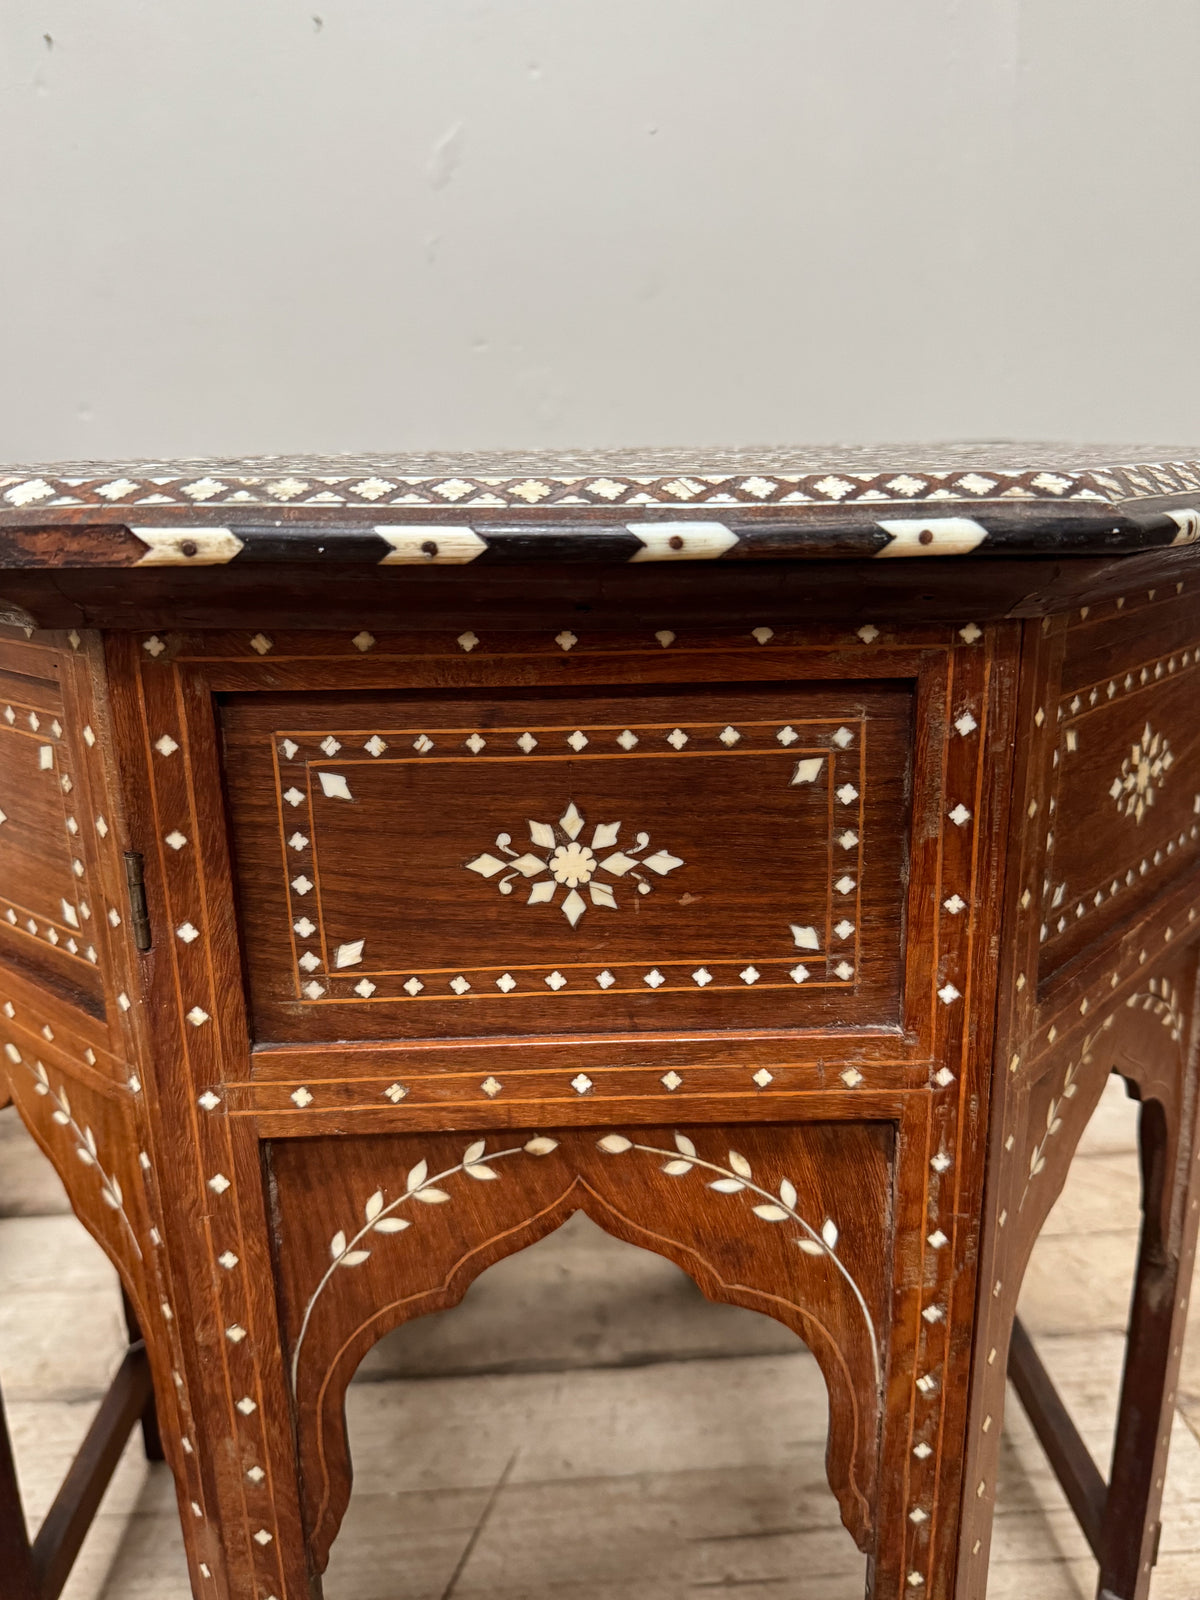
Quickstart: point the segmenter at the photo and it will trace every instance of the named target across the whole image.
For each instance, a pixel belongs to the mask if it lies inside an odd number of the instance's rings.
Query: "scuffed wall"
[[[595,0],[6,0],[0,8],[0,459],[220,451],[1006,436],[1200,439],[1200,135],[1194,83],[1200,32],[1196,0]]]

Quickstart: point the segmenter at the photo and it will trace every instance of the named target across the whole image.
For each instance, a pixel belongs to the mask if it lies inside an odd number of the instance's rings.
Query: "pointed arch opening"
[[[758,1579],[779,1596],[861,1597],[866,1562],[844,1525],[825,1478],[829,1409],[824,1377],[798,1335],[768,1315],[707,1298],[691,1275],[660,1252],[632,1246],[582,1209],[568,1214],[535,1244],[503,1257],[473,1279],[455,1306],[399,1326],[368,1350],[346,1394],[346,1415],[356,1483],[323,1580],[326,1600],[390,1600],[403,1592],[560,1594],[566,1585],[587,1593],[657,1596]]]

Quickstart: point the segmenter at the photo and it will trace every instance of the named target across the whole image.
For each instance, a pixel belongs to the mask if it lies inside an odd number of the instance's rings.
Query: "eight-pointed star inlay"
[[[531,842],[543,853],[519,853],[513,848],[511,835],[502,831],[494,843],[508,860],[486,852],[464,865],[488,880],[500,876],[497,886],[501,894],[510,895],[517,879],[538,879],[532,883],[526,904],[554,904],[560,886],[568,891],[559,907],[573,928],[589,906],[579,889],[586,887],[593,905],[614,910],[619,908],[612,884],[596,876],[601,872],[636,883],[637,892],[648,895],[653,886],[643,869],[662,877],[685,863],[662,849],[649,856],[643,854],[650,844],[649,834],[640,831],[628,849],[617,848],[621,822],[597,824],[588,844],[581,840],[586,821],[572,800],[556,824],[528,821]],[[601,856],[606,849],[614,853]]]
[[[1154,805],[1156,792],[1163,784],[1175,759],[1168,740],[1147,722],[1140,740],[1133,745],[1109,791],[1119,810],[1126,816],[1133,816],[1140,825],[1147,809]]]

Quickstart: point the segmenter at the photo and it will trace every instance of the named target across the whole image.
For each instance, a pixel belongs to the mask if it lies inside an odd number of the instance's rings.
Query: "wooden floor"
[[[455,1312],[416,1324],[380,1344],[365,1363],[348,1401],[357,1488],[325,1582],[328,1600],[709,1600],[855,1600],[863,1594],[864,1563],[839,1523],[824,1478],[825,1397],[814,1363],[783,1328],[750,1312],[709,1305],[670,1263],[616,1242],[579,1217],[554,1236],[486,1273]],[[40,1517],[86,1426],[121,1349],[122,1327],[113,1273],[67,1210],[57,1181],[7,1112],[0,1114],[0,1366],[31,1520]],[[1136,1233],[1135,1112],[1114,1080],[1034,1257],[1021,1310],[1097,1458],[1106,1465]],[[1096,1584],[1084,1543],[1015,1401],[1009,1411],[990,1593],[994,1600],[1088,1600]],[[67,1600],[185,1600],[189,1593],[167,1469],[149,1468],[132,1443],[66,1591]],[[1180,1387],[1153,1600],[1200,1600],[1200,1315]]]

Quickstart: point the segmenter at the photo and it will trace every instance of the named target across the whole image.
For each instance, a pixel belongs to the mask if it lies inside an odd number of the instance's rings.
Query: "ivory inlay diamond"
[[[819,756],[801,760],[797,762],[791,781],[791,786],[796,786],[813,783],[820,774],[826,758]]]
[[[320,771],[317,775],[323,793],[326,797],[343,799],[348,801],[353,799],[347,780],[343,774]],[[292,804],[298,804],[300,800],[293,800]],[[284,797],[289,798],[289,794]]]

